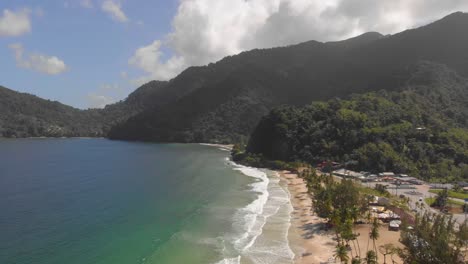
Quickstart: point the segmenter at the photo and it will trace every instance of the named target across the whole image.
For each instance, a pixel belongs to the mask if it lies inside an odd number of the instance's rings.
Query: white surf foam
[[[235,215],[233,226],[236,234],[227,238],[238,255],[234,259],[235,253],[231,251],[223,261],[240,261],[238,262],[218,262],[221,263],[240,263],[241,258],[245,258],[254,263],[286,263],[294,259],[294,254],[289,246],[288,234],[291,218],[292,207],[290,200],[289,193],[279,185],[280,179],[278,174],[274,174],[269,177],[265,171],[255,168],[247,167],[228,161],[235,169],[250,177],[255,178],[255,182],[249,185],[250,191],[256,193],[256,199],[244,207],[239,209]],[[272,225],[279,229],[275,234],[274,240],[262,237],[265,225],[269,226]]]
[[[240,258],[242,257],[238,256],[234,258],[226,258],[218,262],[215,263],[217,264],[239,264],[240,262]]]
[[[214,147],[218,148],[218,150],[226,151],[230,152],[232,150],[231,146],[220,144],[201,143],[199,143],[199,145],[206,146]]]
[[[251,191],[257,193],[257,198],[252,202],[243,208],[239,209],[235,217],[235,226],[242,235],[234,241],[234,247],[240,252],[244,251],[252,246],[258,236],[262,233],[262,229],[266,219],[262,214],[264,213],[264,208],[269,196],[268,188],[269,180],[265,172],[255,168],[239,166],[235,169],[240,171],[245,175],[255,178],[256,182],[250,184]]]
[[[251,263],[292,263],[295,256],[290,247],[288,233],[291,222],[291,213],[293,209],[290,200],[290,195],[285,186],[280,185],[280,179],[278,174],[276,173],[270,175],[270,183],[268,190],[271,196],[265,206],[264,213],[266,217],[266,221],[263,228],[263,233],[258,236],[254,245],[247,249],[243,254]],[[269,207],[272,211],[269,214]]]

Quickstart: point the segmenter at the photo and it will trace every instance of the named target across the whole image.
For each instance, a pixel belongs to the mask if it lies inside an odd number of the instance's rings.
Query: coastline
[[[307,187],[306,182],[295,173],[285,170],[278,170],[266,169],[276,174],[278,178],[278,183],[287,194],[288,203],[290,208],[288,220],[276,218],[275,222],[289,225],[285,233],[289,252],[276,249],[272,255],[283,256],[292,255],[290,259],[286,263],[309,264],[319,264],[338,263],[334,257],[337,243],[335,239],[335,233],[331,230],[326,230],[327,219],[316,216],[313,211],[313,203]],[[382,224],[379,229],[380,237],[376,242],[376,246],[380,246],[389,243],[393,244],[400,248],[404,247],[399,241],[399,232],[388,231],[388,224]],[[369,246],[369,238],[366,234],[370,231],[370,224],[362,224],[356,227],[356,231],[358,235],[357,241],[361,246],[359,252],[360,256],[365,256]],[[261,225],[261,229],[258,234],[260,240],[263,233],[269,237],[268,241],[276,241],[279,234],[272,235],[276,228],[268,228],[269,223],[266,222]],[[233,147],[229,145],[211,144],[205,144],[201,143],[200,145],[215,147],[225,151],[229,150]],[[264,192],[258,192],[264,198],[261,207],[260,212],[262,212],[265,205],[272,198],[268,193],[266,189],[266,198]],[[256,258],[260,257],[256,249],[244,251],[250,255],[257,255]],[[265,172],[262,168],[250,167],[232,162],[240,167],[249,168]],[[225,261],[233,261],[233,263],[245,263],[240,258],[232,259],[225,259]],[[385,263],[383,256],[379,253],[378,264]],[[391,259],[397,263],[402,263],[399,257],[395,255]],[[274,177],[268,176],[266,182],[275,181]],[[269,218],[273,215],[264,215],[261,213],[256,216]],[[271,263],[278,263],[271,258]],[[354,253],[351,249],[349,257]]]
[[[326,220],[315,215],[312,210],[312,200],[309,194],[305,181],[296,174],[285,170],[269,170],[278,174],[280,186],[288,193],[289,203],[292,208],[289,212],[289,224],[286,234],[289,248],[293,254],[292,263],[303,264],[315,264],[335,263],[334,254],[336,243],[333,232],[325,230]],[[203,145],[227,149],[231,146],[228,145],[208,144],[202,144]],[[233,164],[244,166],[239,164]]]
[[[228,151],[232,151],[234,145],[230,144],[220,144],[204,143],[197,143],[200,145],[205,146],[216,147],[221,150]]]
[[[290,199],[290,194],[281,177],[279,172],[272,170],[246,166],[233,162],[229,160],[235,170],[252,179],[253,181],[247,185],[246,191],[255,198],[247,204],[238,208],[234,218],[234,227],[235,233],[228,235],[227,244],[222,247],[229,248],[220,261],[215,264],[236,263],[256,263],[260,260],[264,263],[275,263],[279,264],[288,263],[294,263],[294,253],[290,246],[289,233],[293,208]]]
[[[287,185],[293,210],[291,214],[292,221],[289,230],[289,239],[291,247],[296,256],[293,262],[298,264],[323,263],[335,263],[333,256],[336,244],[333,238],[333,234],[324,230],[326,220],[313,214],[312,207],[312,201],[308,193],[306,184],[298,175],[287,171],[278,171],[282,181]]]

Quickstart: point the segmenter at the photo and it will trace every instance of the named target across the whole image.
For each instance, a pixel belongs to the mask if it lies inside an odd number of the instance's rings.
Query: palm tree
[[[354,225],[351,225],[352,238],[351,241],[352,242],[356,252],[356,256],[359,256],[359,258],[361,257],[359,241],[357,238],[360,235],[355,233],[354,232]],[[355,207],[351,208],[351,215],[353,223],[355,223],[358,219],[361,213],[361,212],[357,206],[353,206]],[[356,243],[357,245],[357,250],[356,247]]]
[[[342,223],[337,227],[341,230],[338,230],[340,234],[341,240],[346,242],[346,246],[349,247],[350,247],[349,242],[351,241],[354,247],[354,249],[356,253],[356,255],[353,255],[352,248],[351,249],[351,255],[354,256],[358,256],[358,251],[354,242],[354,239],[355,241],[357,236],[356,236],[353,231],[353,223],[351,219],[347,219],[344,223]]]
[[[335,211],[332,211],[330,218],[329,216],[330,221],[334,226],[336,238],[339,244],[341,241],[340,230],[342,230],[342,225],[341,216],[340,216],[338,211],[337,210],[333,210]]]
[[[463,224],[459,225],[458,231],[455,235],[456,239],[456,246],[457,244],[459,248],[467,248],[468,246],[468,222],[465,218],[465,222],[464,220]],[[465,257],[466,251],[463,253],[463,257]]]
[[[356,242],[358,249],[358,257],[361,258],[361,251],[359,242],[358,238],[360,235],[360,233],[355,233],[354,236],[354,238]]]
[[[367,216],[367,223],[370,223],[371,219],[371,213],[369,209]],[[370,235],[368,238],[367,249],[366,247],[367,252],[369,249],[370,239]],[[370,229],[369,232],[370,234]]]
[[[374,218],[374,221],[372,225],[371,231],[369,235],[370,239],[374,240],[373,241],[373,244],[374,252],[377,252],[377,249],[375,241],[379,238],[379,226],[378,219],[376,218]],[[378,256],[376,253],[376,258],[378,261]]]
[[[383,244],[385,245],[381,245],[379,248],[380,253],[384,256],[384,264],[386,264],[386,255],[390,255],[389,254],[393,255],[395,253],[396,249],[394,245],[392,244]]]
[[[347,248],[343,243],[339,243],[336,247],[335,253],[334,255],[335,259],[340,259],[340,262],[343,263],[347,263],[348,259],[349,261],[348,251],[347,253]]]
[[[366,264],[377,264],[377,257],[376,253],[372,250],[371,250],[367,252],[366,257]]]

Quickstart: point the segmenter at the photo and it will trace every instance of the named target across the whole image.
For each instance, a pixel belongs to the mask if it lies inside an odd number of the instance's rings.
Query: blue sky
[[[177,1],[160,0],[144,1],[137,0],[127,1],[121,4],[127,18],[128,22],[120,22],[102,10],[101,1],[94,1],[91,6],[86,7],[78,0],[63,1],[57,0],[36,1],[32,0],[8,0],[0,2],[0,18],[6,10],[17,13],[22,12],[26,13],[30,21],[30,30],[18,36],[0,35],[0,85],[19,91],[34,94],[47,99],[55,100],[81,108],[86,108],[94,104],[89,96],[106,89],[113,99],[121,99],[137,87],[125,79],[139,75],[139,70],[129,66],[128,61],[137,48],[151,42],[156,38],[160,38],[170,31],[171,19],[177,9]],[[13,50],[8,46],[19,43],[22,45],[26,57],[30,54],[42,54],[48,56],[55,56],[64,62],[67,69],[59,74],[47,74],[26,68],[18,67]],[[128,77],[123,76],[122,72],[126,72]]]
[[[310,40],[327,41],[344,39],[371,31],[390,34],[429,23],[456,11],[468,11],[468,0],[397,0],[387,1],[363,0],[158,0],[0,0],[0,85],[19,91],[33,94],[80,108],[99,107],[123,99],[136,88],[151,80],[170,80],[189,66],[209,64],[229,55],[255,48],[265,48],[294,44]]]

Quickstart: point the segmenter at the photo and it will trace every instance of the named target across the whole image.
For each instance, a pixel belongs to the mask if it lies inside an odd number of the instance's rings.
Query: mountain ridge
[[[464,76],[468,76],[468,58],[463,51],[468,44],[468,22],[468,13],[457,12],[425,26],[386,36],[376,32],[369,32],[346,40],[330,42],[309,41],[290,46],[245,51],[237,55],[229,56],[205,66],[190,67],[169,81],[152,81],[138,88],[124,100],[115,104],[107,105],[104,109],[74,110],[67,108],[69,121],[75,118],[82,123],[88,118],[90,122],[83,131],[65,121],[55,112],[50,122],[40,118],[46,127],[59,120],[58,127],[71,127],[66,132],[55,135],[80,136],[107,136],[112,139],[157,141],[162,142],[219,142],[228,143],[246,140],[262,116],[266,115],[272,108],[283,104],[300,106],[315,101],[328,100],[335,97],[347,98],[353,94],[381,90],[391,91],[405,89],[405,83],[413,76],[412,68],[423,60],[444,65]],[[17,105],[12,108],[21,115],[7,120],[0,117],[0,136],[28,136],[24,123],[24,111]],[[29,112],[27,124],[35,123],[34,113]],[[9,127],[9,133],[2,133],[2,124]],[[14,134],[14,129],[23,132]]]
[[[431,24],[388,36],[370,33],[343,41],[326,43],[311,41],[285,47],[247,51],[235,56],[227,57],[216,63],[201,67],[194,68],[182,73],[174,79],[199,77],[197,85],[185,96],[174,103],[160,109],[145,111],[112,128],[109,136],[116,139],[141,140],[164,142],[233,142],[247,137],[256,122],[273,107],[284,104],[303,105],[314,101],[327,100],[334,97],[346,97],[355,93],[363,93],[382,89],[391,91],[401,89],[411,75],[407,68],[421,61],[429,61],[444,64],[463,75],[468,75],[468,61],[462,57],[464,46],[468,46],[468,32],[464,29],[468,28],[468,13],[455,13]],[[180,89],[177,84],[169,83],[170,89]],[[208,72],[215,73],[216,77],[206,79]]]

